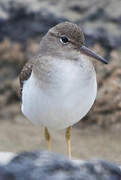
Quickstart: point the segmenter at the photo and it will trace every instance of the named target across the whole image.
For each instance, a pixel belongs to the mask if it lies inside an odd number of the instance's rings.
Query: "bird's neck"
[[[90,60],[84,58],[86,57],[81,55],[79,60],[73,60],[73,61],[69,59],[61,59],[58,57],[47,56],[43,56],[42,58],[41,56],[37,63],[35,67],[34,65],[33,72],[36,78],[37,79],[42,83],[46,85],[51,85],[60,83],[60,81],[64,81],[64,82],[68,83],[68,79],[71,83],[71,81],[74,83],[76,80],[80,79],[80,81],[88,81],[93,78],[95,78],[95,71],[93,65]],[[72,80],[71,79],[72,77]]]

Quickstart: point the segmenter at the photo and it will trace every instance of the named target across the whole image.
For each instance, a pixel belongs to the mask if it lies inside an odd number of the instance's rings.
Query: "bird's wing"
[[[30,77],[32,71],[33,63],[31,60],[25,64],[21,72],[19,77],[20,85],[20,94],[19,92],[21,98],[22,95],[22,91],[24,82],[25,81]]]

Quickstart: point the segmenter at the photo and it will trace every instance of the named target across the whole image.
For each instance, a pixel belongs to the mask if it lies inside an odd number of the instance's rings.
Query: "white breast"
[[[22,96],[22,111],[25,116],[34,123],[39,123],[50,128],[59,129],[63,129],[74,124],[84,117],[90,109],[93,104],[96,97],[97,87],[96,80],[96,76],[94,70],[87,72],[79,65],[81,64],[75,65],[74,63],[62,61],[61,64],[55,64],[56,68],[58,69],[55,74],[55,78],[57,85],[56,87],[56,84],[52,84],[48,89],[44,89],[40,87],[41,83],[40,81],[39,86],[37,82],[38,80],[36,77],[32,71],[32,73],[30,77],[24,84]]]

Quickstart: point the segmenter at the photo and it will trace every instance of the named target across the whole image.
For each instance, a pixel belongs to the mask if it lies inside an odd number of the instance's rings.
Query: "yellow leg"
[[[72,127],[71,126],[67,128],[66,131],[65,135],[67,148],[67,154],[70,160],[71,158],[71,142],[70,144],[71,131]]]
[[[47,128],[45,126],[44,133],[45,139],[48,147],[48,151],[51,151],[51,146],[50,137],[51,139],[49,132]]]

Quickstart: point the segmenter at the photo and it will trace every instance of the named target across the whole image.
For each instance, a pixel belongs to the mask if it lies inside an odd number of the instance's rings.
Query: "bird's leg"
[[[71,126],[67,128],[66,131],[65,135],[67,148],[67,154],[70,160],[71,158],[71,142],[70,144],[71,131],[72,127]]]
[[[44,133],[45,139],[48,147],[48,151],[51,151],[51,146],[50,137],[51,139],[49,132],[47,128],[45,126]]]

